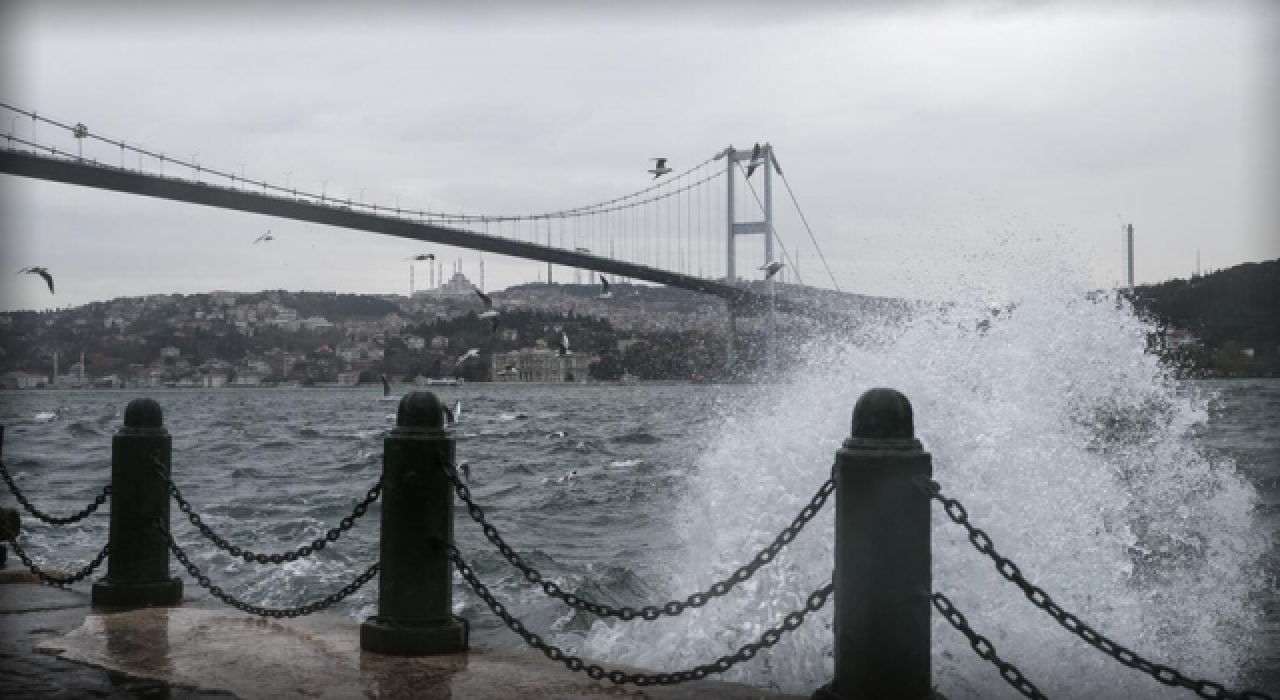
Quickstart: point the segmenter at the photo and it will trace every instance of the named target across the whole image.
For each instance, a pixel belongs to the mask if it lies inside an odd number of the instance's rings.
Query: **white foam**
[[[701,455],[677,527],[687,546],[670,564],[674,595],[682,596],[728,575],[781,530],[827,478],[833,454],[849,431],[852,406],[863,391],[880,385],[899,389],[913,401],[917,434],[934,458],[935,476],[1029,578],[1098,630],[1157,662],[1229,685],[1236,682],[1258,614],[1245,599],[1265,583],[1256,570],[1270,538],[1249,516],[1257,497],[1230,461],[1198,448],[1191,431],[1207,419],[1207,398],[1174,381],[1144,349],[1149,327],[1113,301],[1089,302],[1084,284],[1048,281],[1032,292],[999,289],[1001,303],[1016,302],[1014,312],[990,318],[991,289],[971,289],[955,304],[812,343],[790,385],[760,386],[755,397],[725,411]],[[1109,659],[1064,631],[1003,580],[934,506],[934,582],[996,646],[1051,698],[1168,698],[1168,688]],[[781,556],[728,598],[678,617],[641,625],[597,622],[585,636],[560,635],[587,656],[669,671],[710,662],[752,640],[828,580],[833,566],[832,503]],[[831,606],[769,651],[725,677],[807,694],[832,674]],[[934,682],[952,699],[1014,696],[994,667],[976,657],[964,639],[935,614],[933,633]],[[985,334],[974,330],[984,318],[992,321]]]

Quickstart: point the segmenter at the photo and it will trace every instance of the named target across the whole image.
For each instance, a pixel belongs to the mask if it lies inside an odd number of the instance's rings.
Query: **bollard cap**
[[[403,397],[398,406],[396,428],[396,432],[442,431],[444,427],[444,417],[442,405],[437,397],[431,391],[413,391]]]
[[[131,400],[125,408],[122,427],[116,433],[120,435],[133,436],[168,436],[163,424],[163,413],[159,404],[154,399],[142,397]]]
[[[923,447],[914,434],[913,412],[910,403],[904,395],[894,389],[879,388],[866,391],[856,403],[853,413],[851,437],[846,440],[840,454],[848,454],[850,450],[856,451],[889,452],[904,454],[923,454]]]
[[[852,436],[856,439],[911,439],[915,437],[912,408],[908,399],[901,393],[893,389],[885,388],[876,388],[865,392],[858,400],[853,411],[852,426]]]

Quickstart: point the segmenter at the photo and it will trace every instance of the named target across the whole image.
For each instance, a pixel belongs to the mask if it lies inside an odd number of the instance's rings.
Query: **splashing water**
[[[1257,495],[1230,460],[1207,453],[1193,442],[1193,429],[1207,420],[1208,395],[1176,382],[1143,347],[1150,327],[1113,299],[1090,300],[1082,285],[1062,284],[1023,295],[1012,309],[993,314],[982,289],[951,305],[918,308],[907,319],[868,325],[857,332],[810,345],[804,366],[786,385],[762,386],[752,401],[722,409],[718,431],[700,457],[677,525],[686,546],[671,563],[670,593],[680,597],[729,575],[785,527],[828,476],[833,454],[849,431],[851,408],[862,391],[878,386],[896,387],[912,400],[918,436],[934,458],[935,477],[1032,581],[1094,628],[1152,660],[1233,687],[1248,656],[1259,613],[1247,601],[1265,584],[1258,565],[1271,537],[1251,516]],[[934,506],[934,588],[948,595],[976,628],[1051,698],[1168,698],[1169,688],[1098,653],[1032,606]],[[802,605],[808,593],[829,581],[833,564],[832,501],[776,561],[728,596],[677,618],[648,623],[596,622],[584,635],[563,634],[558,641],[589,657],[663,670],[690,668],[733,652]],[[726,679],[809,693],[833,673],[830,605],[773,648],[727,674]],[[932,632],[934,681],[951,700],[1017,695],[936,613]]]

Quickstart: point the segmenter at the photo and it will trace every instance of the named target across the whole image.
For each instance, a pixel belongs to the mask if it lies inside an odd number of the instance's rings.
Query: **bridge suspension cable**
[[[289,185],[286,174],[286,187],[248,177],[241,163],[239,171],[206,167],[197,162],[196,152],[188,159],[169,157],[159,150],[98,134],[79,123],[72,125],[0,101],[0,108],[32,119],[30,140],[16,136],[12,123],[7,137],[10,148],[18,147],[111,169],[118,169],[85,153],[86,140],[101,143],[120,151],[120,171],[135,171],[126,166],[125,152],[138,154],[140,172],[143,158],[158,160],[162,179],[188,180],[209,187],[225,187],[284,199],[439,226],[467,229],[476,234],[548,247],[581,248],[585,245],[600,256],[713,280],[727,273],[723,259],[725,222],[732,213],[724,210],[726,199],[719,189],[704,194],[703,186],[723,176],[732,176],[732,170],[711,166],[725,154],[721,152],[637,191],[581,206],[528,214],[490,215],[403,207],[397,197],[394,207],[328,195],[326,181],[319,194]],[[839,286],[791,186],[774,159],[774,164],[837,291]],[[76,138],[76,147],[62,147],[60,139],[44,145],[35,138],[35,126],[43,122]],[[770,230],[791,270],[786,271],[803,284],[799,269],[774,225]],[[761,196],[750,180],[746,183],[763,211]],[[741,198],[734,203],[739,211],[748,203]],[[191,170],[191,175],[173,171],[173,167]],[[168,174],[163,171],[165,163],[172,165]],[[583,230],[586,217],[595,217]]]
[[[818,243],[803,211],[800,206],[792,188],[785,174],[780,167],[775,156],[774,161],[774,168],[783,181],[785,187],[807,231],[809,236],[815,247],[821,260],[831,279],[834,286],[837,291],[842,291]]]
[[[233,185],[238,181],[243,186],[261,187],[265,193],[269,190],[282,194],[366,209],[375,213],[384,212],[458,224],[513,221],[534,221],[546,219],[603,214],[662,200],[705,183],[721,174],[717,172],[674,191],[671,187],[714,160],[716,155],[671,177],[632,193],[583,206],[538,213],[490,216],[407,208],[399,206],[391,207],[328,196],[327,192],[315,193],[292,187],[284,187],[261,180],[253,180],[242,174],[203,166],[195,162],[167,156],[163,153],[133,145],[91,131],[82,124],[70,125],[0,101],[0,108],[32,118],[33,123],[43,122],[71,133],[78,139],[91,139],[159,161],[162,167],[165,162],[214,177],[225,178]],[[7,140],[58,154],[58,148],[36,143],[18,138],[10,133]],[[636,199],[642,195],[667,188],[667,193],[645,199]]]
[[[803,280],[799,272],[794,263],[791,259],[786,248],[777,232],[775,227],[770,224],[770,233],[774,238],[778,245],[784,258],[796,275],[797,281],[803,285]],[[746,172],[740,162],[736,162],[739,171],[743,173],[744,179],[753,195],[762,212],[764,211],[764,204],[750,179],[746,177]]]

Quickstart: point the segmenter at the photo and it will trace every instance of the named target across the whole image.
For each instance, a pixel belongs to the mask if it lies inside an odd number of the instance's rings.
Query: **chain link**
[[[966,529],[971,543],[980,553],[992,560],[1001,576],[1018,587],[1032,604],[1049,615],[1061,626],[1095,648],[1122,664],[1151,676],[1164,685],[1192,690],[1201,698],[1208,700],[1272,700],[1271,696],[1257,691],[1230,691],[1221,684],[1211,681],[1189,678],[1174,668],[1150,661],[1102,634],[1056,603],[1044,590],[1028,581],[1014,562],[998,553],[989,535],[972,524],[963,505],[956,500],[943,495],[938,482],[917,477],[915,484],[932,499],[941,503],[948,518]]]
[[[41,511],[32,504],[21,491],[10,474],[4,462],[0,459],[0,475],[3,479],[14,496],[27,512],[37,519],[46,523],[57,526],[67,525],[80,521],[93,513],[106,502],[111,492],[111,485],[107,484],[95,499],[82,510],[69,516],[63,517],[52,516]]]
[[[278,619],[283,618],[295,618],[324,610],[352,595],[377,575],[380,569],[380,562],[375,562],[355,579],[338,591],[316,601],[292,608],[272,608],[255,605],[238,599],[215,584],[191,561],[184,550],[180,547],[160,521],[153,524],[163,537],[171,551],[190,576],[194,578],[198,584],[219,600],[243,612],[258,616]]]
[[[233,556],[250,563],[265,564],[280,564],[286,562],[292,562],[324,549],[330,543],[336,542],[344,533],[352,528],[357,520],[364,515],[372,504],[377,501],[381,493],[381,480],[375,483],[362,500],[357,503],[351,515],[342,518],[338,526],[330,529],[322,537],[318,537],[310,543],[287,552],[272,554],[257,553],[232,544],[211,529],[183,496],[179,488],[164,472],[164,465],[158,456],[152,456],[157,472],[168,486],[171,495],[193,526],[217,547]]]
[[[75,573],[65,576],[51,574],[41,569],[35,564],[17,541],[17,537],[11,537],[6,540],[12,547],[24,565],[44,583],[54,586],[63,586],[73,584],[83,580],[95,571],[107,557],[109,550],[109,543],[103,546],[97,555],[84,567]]]
[[[1025,697],[1035,700],[1047,700],[1046,696],[1012,664],[1003,660],[999,657],[993,644],[985,637],[972,629],[964,616],[944,594],[934,592],[931,596],[932,604],[947,621],[967,638],[973,650],[980,658],[993,664],[999,669],[1002,678]]]
[[[831,581],[809,595],[803,608],[787,614],[780,625],[766,630],[757,640],[746,644],[733,654],[720,657],[714,662],[675,672],[648,674],[611,670],[595,664],[590,664],[543,640],[541,636],[529,631],[521,621],[509,613],[478,578],[451,543],[447,548],[454,565],[473,590],[504,623],[530,646],[541,652],[549,659],[563,664],[571,671],[584,673],[594,680],[606,679],[615,684],[631,684],[639,686],[672,685],[705,678],[710,675],[724,673],[736,665],[754,658],[760,650],[770,648],[777,644],[785,634],[800,628],[808,614],[822,609],[833,593],[834,585]]]
[[[469,488],[459,479],[455,466],[446,464],[442,467],[473,520],[480,525],[486,537],[514,567],[520,570],[528,582],[540,586],[548,596],[556,598],[575,609],[602,617],[610,617],[627,621],[639,618],[650,622],[664,616],[678,616],[687,609],[702,607],[712,599],[726,595],[733,587],[750,579],[759,569],[773,560],[782,548],[794,540],[799,533],[820,511],[835,488],[834,479],[828,479],[811,500],[782,532],[767,546],[758,552],[751,562],[738,568],[729,578],[712,584],[707,590],[691,594],[682,601],[674,600],[659,606],[649,605],[639,609],[625,607],[618,608],[588,600],[562,590],[560,586],[523,560],[513,548],[507,544],[495,527],[487,521],[482,508],[472,500]]]

